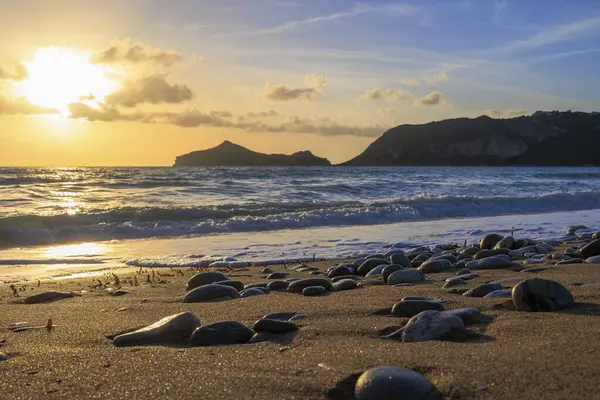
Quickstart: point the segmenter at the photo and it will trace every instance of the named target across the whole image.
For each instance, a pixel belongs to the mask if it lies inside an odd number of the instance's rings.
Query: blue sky
[[[75,0],[24,0],[17,2],[1,0],[0,35],[11,38],[0,48],[0,67],[8,71],[14,63],[30,61],[41,47],[58,46],[95,55],[115,45],[121,51],[138,43],[149,53],[174,52],[181,58],[167,67],[148,64],[124,67],[122,86],[133,78],[162,77],[144,82],[161,83],[166,91],[183,87],[191,93],[175,101],[137,99],[136,108],[112,106],[99,102],[92,114],[63,115],[66,119],[87,121],[88,125],[63,124],[64,128],[89,131],[142,132],[154,130],[175,146],[173,152],[210,146],[228,138],[262,151],[290,152],[307,147],[340,162],[352,156],[385,130],[401,123],[421,123],[448,118],[488,115],[500,118],[528,114],[537,110],[572,110],[595,111],[600,109],[600,82],[597,71],[600,60],[600,3],[595,0],[445,0],[403,1],[381,0],[359,2],[344,0],[170,0],[145,0],[86,2]],[[34,116],[13,116],[12,125],[19,123],[22,130],[35,129]],[[0,83],[0,97],[11,95],[10,85]],[[8,117],[0,118],[0,133],[6,121]]]

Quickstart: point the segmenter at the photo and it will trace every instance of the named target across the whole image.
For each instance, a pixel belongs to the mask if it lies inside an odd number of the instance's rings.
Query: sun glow
[[[17,94],[26,97],[28,101],[39,106],[59,110],[62,116],[69,116],[69,104],[81,102],[97,109],[107,95],[119,88],[119,83],[108,76],[111,71],[102,65],[90,63],[90,54],[62,48],[48,47],[37,50],[32,61],[24,62],[28,75],[27,79],[17,84]]]

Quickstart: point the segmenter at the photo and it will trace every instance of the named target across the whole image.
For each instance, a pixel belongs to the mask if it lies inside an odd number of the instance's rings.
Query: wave
[[[251,204],[196,207],[127,207],[90,211],[75,215],[23,215],[0,218],[0,247],[5,247],[119,239],[136,239],[156,237],[171,237],[225,233],[311,228],[316,227],[383,224],[411,221],[537,213],[600,209],[600,190],[587,190],[572,192],[553,192],[540,195],[500,196],[479,197],[475,196],[437,196],[424,193],[408,198],[391,201],[322,203],[316,202]]]

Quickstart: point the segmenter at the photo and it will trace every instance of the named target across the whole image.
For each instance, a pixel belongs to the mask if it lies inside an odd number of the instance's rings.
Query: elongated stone
[[[404,317],[409,318],[414,316],[424,311],[429,310],[444,311],[444,307],[443,304],[435,301],[423,300],[405,300],[397,303],[392,307],[391,314],[397,317]]]
[[[24,304],[32,304],[41,303],[59,300],[74,297],[74,294],[69,292],[53,291],[44,292],[32,295],[24,299]]]
[[[213,282],[216,284],[228,286],[232,287],[238,291],[239,292],[243,290],[244,290],[244,286],[243,282],[234,280],[227,280],[223,281]]]
[[[189,303],[204,302],[222,300],[227,298],[231,299],[239,297],[238,291],[233,287],[216,284],[206,284],[208,285],[203,285],[196,288],[187,293],[183,300],[184,303]]]
[[[479,285],[469,290],[463,294],[463,296],[472,297],[482,297],[486,295],[491,292],[498,290],[503,290],[502,286],[498,283],[487,283],[485,284]]]
[[[289,320],[295,316],[299,314],[295,312],[280,312],[278,313],[274,313],[268,314],[263,317],[263,319],[280,320],[284,321]]]
[[[240,322],[236,321],[222,321],[197,328],[190,337],[190,345],[195,346],[227,345],[234,344],[247,343],[254,334],[255,332]]]
[[[216,282],[229,280],[228,276],[221,272],[215,271],[210,271],[206,272],[201,272],[195,275],[189,279],[186,286],[186,290],[191,290],[203,285],[214,283]]]
[[[352,279],[344,279],[333,283],[332,288],[333,291],[339,291],[355,289],[357,285],[356,281]]]
[[[311,286],[320,286],[328,290],[332,289],[332,284],[330,280],[325,278],[306,278],[308,279],[303,279],[292,282],[288,287],[288,292],[295,293],[301,293],[304,288]]]
[[[326,292],[325,288],[321,286],[307,286],[309,287],[305,287],[302,291],[302,295],[305,296],[318,296]]]
[[[267,285],[267,289],[275,291],[280,290],[287,290],[289,283],[284,281],[278,280],[276,280],[271,282]]]
[[[246,289],[239,293],[239,297],[242,298],[244,298],[259,295],[263,295],[266,293],[264,292],[258,288],[249,288],[251,289]]]
[[[357,274],[361,276],[366,276],[367,273],[371,270],[380,265],[385,264],[390,264],[390,262],[385,259],[375,258],[370,258],[366,260],[357,268]]]
[[[407,283],[413,283],[423,281],[425,280],[425,276],[421,271],[409,269],[404,270],[399,270],[394,272],[388,277],[387,282],[389,285],[393,285]]]
[[[190,312],[184,312],[163,318],[153,324],[129,333],[127,333],[117,336],[113,339],[114,346],[126,346],[148,344],[179,342],[190,337],[192,333],[201,323],[197,316]]]
[[[294,331],[298,329],[296,325],[292,322],[284,321],[273,319],[260,319],[255,322],[253,326],[254,331],[259,332],[269,332],[275,334],[281,334]]]
[[[520,264],[505,259],[500,257],[493,256],[478,260],[474,260],[467,263],[466,267],[472,270],[487,269],[499,269],[511,267],[520,266]]]

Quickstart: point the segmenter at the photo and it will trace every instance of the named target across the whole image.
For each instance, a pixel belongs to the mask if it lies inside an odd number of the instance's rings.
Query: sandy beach
[[[146,283],[148,270],[121,270],[117,273],[123,289],[130,293],[117,297],[108,295],[115,287],[114,277],[106,276],[36,282],[16,285],[18,298],[7,284],[0,287],[1,349],[9,358],[0,363],[0,389],[6,399],[25,399],[46,397],[91,398],[157,398],[266,399],[321,399],[335,396],[335,384],[350,375],[376,366],[389,365],[411,368],[423,374],[449,399],[591,399],[600,397],[600,368],[597,342],[600,332],[600,265],[578,264],[558,266],[539,264],[551,267],[545,271],[531,273],[508,270],[485,270],[459,290],[441,289],[445,279],[454,275],[455,271],[428,274],[425,282],[409,287],[371,285],[315,297],[272,291],[268,294],[213,303],[182,303],[186,281],[198,271],[191,269],[155,269],[154,282]],[[306,314],[306,318],[296,321],[300,330],[276,342],[200,347],[160,345],[116,347],[105,335],[150,324],[164,317],[184,311],[194,312],[204,325],[223,320],[235,320],[249,325],[268,313],[290,311]],[[390,316],[389,309],[403,297],[416,295],[447,300],[446,309],[477,307],[493,321],[468,327],[472,335],[455,341],[441,340],[411,343],[379,338],[381,334],[403,326],[409,319]],[[509,298],[487,299],[461,296],[459,292],[482,283],[509,277],[541,277],[562,283],[573,294],[576,304],[562,311],[538,313],[518,312]],[[25,296],[49,290],[71,291],[80,296],[43,304],[17,304]],[[230,279],[250,283],[267,281],[260,266],[229,272]],[[10,324],[27,322],[27,326],[45,326],[50,317],[54,328],[13,332],[5,328]],[[289,271],[293,277],[306,278],[309,272],[297,272],[289,266],[270,267],[275,271]],[[309,263],[324,271],[337,262]],[[502,283],[505,288],[513,287],[517,280]],[[139,285],[129,285],[135,275]]]

